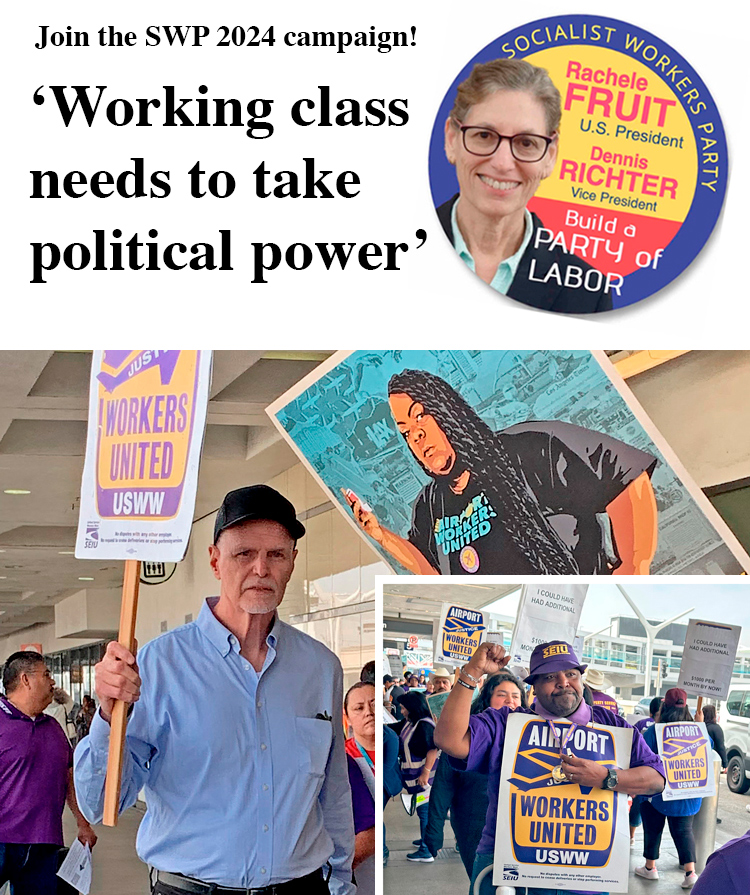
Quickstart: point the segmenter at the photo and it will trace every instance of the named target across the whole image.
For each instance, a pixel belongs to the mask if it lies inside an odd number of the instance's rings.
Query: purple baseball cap
[[[574,668],[583,673],[588,666],[580,663],[571,645],[563,641],[552,641],[540,644],[532,652],[530,660],[530,673],[525,679],[526,683],[533,684],[534,678],[539,675]]]

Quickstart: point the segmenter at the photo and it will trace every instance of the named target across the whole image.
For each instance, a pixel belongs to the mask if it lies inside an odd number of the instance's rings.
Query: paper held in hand
[[[77,838],[71,846],[66,857],[58,870],[57,876],[62,879],[83,895],[88,895],[91,886],[92,874],[92,855],[89,845],[81,843]]]
[[[100,350],[93,352],[89,398],[88,428],[76,546],[77,559],[124,560],[123,587],[118,642],[131,652],[135,652],[135,629],[142,560],[154,563],[178,562],[185,557],[192,526],[211,377],[212,351],[146,350]],[[117,822],[126,722],[126,704],[118,699],[112,712],[103,819],[106,826],[115,826]]]
[[[469,661],[475,651],[485,638],[489,620],[488,613],[450,603],[443,603],[438,628],[435,649],[434,663],[454,666],[461,665]]]
[[[658,751],[663,763],[666,775],[666,783],[661,797],[667,801],[709,797],[715,795],[716,789],[711,741],[704,723],[682,721],[656,725]]]
[[[192,526],[211,375],[211,351],[100,350],[93,353],[89,401],[87,443],[82,486],[76,550],[77,559],[179,562],[185,555]]]
[[[589,585],[573,584],[552,584],[539,585],[524,585],[519,603],[511,648],[512,664],[528,667],[532,651],[538,644],[560,639],[573,645],[587,591]]]

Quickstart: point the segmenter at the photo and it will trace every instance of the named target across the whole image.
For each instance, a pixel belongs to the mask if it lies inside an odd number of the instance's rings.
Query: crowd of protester
[[[502,737],[507,711],[537,712],[545,717],[544,665],[531,670],[515,668],[524,679],[504,668],[507,660],[490,669],[493,673],[473,675],[470,664],[453,673],[437,667],[432,674],[384,675],[383,680],[384,736],[398,734],[402,792],[406,808],[419,819],[419,836],[413,843],[416,849],[405,856],[412,863],[431,863],[444,846],[444,825],[449,819],[461,861],[472,884],[493,859],[486,846],[487,827],[495,822],[497,807],[497,780],[488,775],[487,760],[479,761],[466,745],[466,756],[456,747],[454,701],[436,700],[436,694],[478,688],[464,708],[467,717],[458,724],[479,740],[487,727],[497,732],[501,727],[495,719],[502,717]],[[712,744],[726,770],[727,760],[724,738],[713,704],[694,714],[688,709],[686,692],[675,687],[650,702],[648,717],[635,722],[631,769],[653,769],[647,783],[621,772],[631,783],[632,805],[629,814],[631,850],[636,847],[635,832],[643,824],[643,864],[633,870],[638,877],[653,880],[660,878],[657,866],[663,829],[668,824],[683,870],[680,887],[704,895],[738,895],[746,892],[750,871],[750,833],[713,852],[701,876],[696,872],[696,849],[692,826],[703,801],[698,797],[667,802],[661,794],[665,776],[658,755],[656,725],[679,721],[704,721]],[[572,683],[547,685],[546,700],[570,687],[580,695],[575,712],[586,714],[597,723],[629,728],[624,711],[610,691],[613,685],[600,671],[581,666],[569,645],[565,645],[570,655]],[[562,894],[574,890],[529,888],[528,895]],[[395,794],[393,784],[384,790],[384,804]],[[481,740],[488,755],[497,747]],[[395,758],[395,742],[390,740],[390,762]],[[482,893],[489,892],[489,877],[482,882]],[[546,678],[562,673],[554,667]],[[747,868],[745,877],[739,873],[738,866]],[[517,895],[527,890],[516,888]]]
[[[506,669],[503,650],[494,645],[455,673],[437,667],[428,675],[383,676],[383,805],[399,793],[418,821],[420,831],[406,860],[418,864],[431,864],[444,845],[444,824],[449,820],[467,877],[476,881],[492,860],[497,799],[497,775],[502,753],[501,731],[510,712],[535,712],[545,717],[593,718],[596,722],[626,727],[613,697],[599,688],[609,683],[581,666],[569,645],[563,644],[569,658],[553,666],[537,657],[519,676]],[[97,836],[77,806],[72,780],[72,747],[87,737],[97,706],[88,694],[77,707],[66,692],[57,686],[41,655],[25,652],[12,654],[3,667],[3,695],[0,699],[0,737],[4,748],[19,755],[0,766],[0,882],[15,880],[14,895],[46,894],[42,879],[62,856],[62,814],[66,801],[78,824],[78,838],[93,847]],[[635,869],[636,875],[655,881],[663,831],[667,824],[685,872],[680,886],[705,894],[739,895],[742,891],[739,869],[750,865],[750,833],[714,852],[700,878],[695,870],[696,853],[692,824],[702,802],[699,798],[668,802],[662,797],[663,771],[657,753],[656,724],[693,720],[684,691],[675,688],[651,701],[648,716],[635,724],[631,772],[646,768],[657,776],[627,778],[621,791],[635,793],[630,814],[631,848],[638,825],[644,828],[644,864]],[[375,895],[375,781],[378,702],[374,661],[369,663],[344,697],[342,719],[347,736],[345,745],[354,833],[353,881],[361,895]],[[726,769],[726,750],[715,707],[707,706],[694,719],[703,721]],[[572,758],[564,762],[570,780],[588,771]],[[38,729],[32,747],[23,734]],[[384,829],[383,864],[389,860]],[[529,895],[567,891],[535,889]]]

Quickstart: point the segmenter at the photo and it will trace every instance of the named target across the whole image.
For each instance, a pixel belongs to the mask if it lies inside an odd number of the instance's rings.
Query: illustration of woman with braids
[[[415,574],[649,574],[657,539],[657,509],[650,479],[657,462],[655,457],[607,435],[560,421],[528,421],[494,433],[465,400],[441,378],[425,371],[405,370],[389,379],[389,404],[397,427],[413,454],[432,481],[422,489],[413,508],[412,523],[407,539],[381,526],[375,514],[351,492],[344,492],[359,526],[402,565]]]

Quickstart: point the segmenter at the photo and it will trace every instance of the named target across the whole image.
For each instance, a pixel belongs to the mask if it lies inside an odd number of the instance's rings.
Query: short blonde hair
[[[470,75],[459,85],[451,116],[454,122],[463,122],[471,107],[487,99],[491,94],[503,90],[514,90],[528,92],[540,103],[544,111],[549,136],[558,131],[561,118],[561,99],[559,91],[552,81],[546,69],[534,66],[522,60],[506,59],[498,59],[485,63],[475,65]]]

